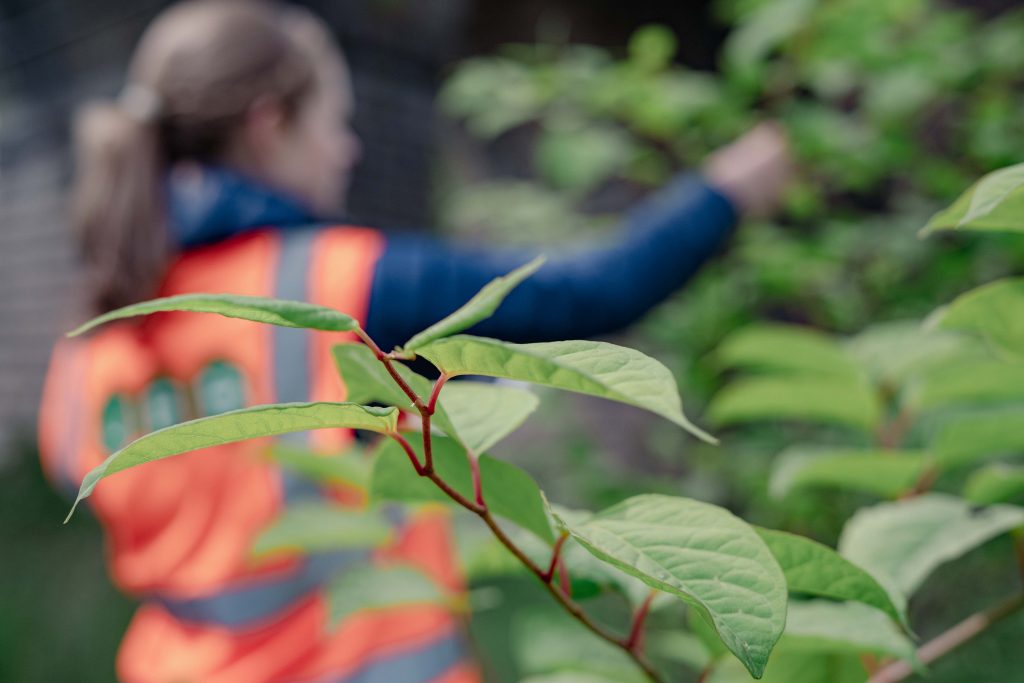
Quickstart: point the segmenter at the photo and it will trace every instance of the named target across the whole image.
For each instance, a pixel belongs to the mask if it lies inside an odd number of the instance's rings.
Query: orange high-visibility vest
[[[457,619],[443,607],[423,606],[359,613],[329,631],[323,585],[338,572],[358,563],[414,562],[452,591],[461,588],[445,514],[430,508],[400,523],[392,545],[375,553],[342,552],[252,560],[253,539],[291,503],[318,496],[358,504],[356,492],[326,491],[283,472],[266,457],[271,441],[264,439],[193,452],[130,469],[101,482],[88,501],[106,531],[109,567],[116,585],[143,600],[120,646],[115,668],[122,683],[475,683],[479,672],[466,658]],[[142,434],[179,421],[248,405],[285,401],[345,400],[330,354],[330,345],[353,337],[280,328],[204,314],[168,313],[105,327],[86,339],[61,341],[55,349],[45,387],[40,419],[40,447],[44,470],[56,486],[75,492],[85,474],[118,448]],[[283,230],[264,229],[185,254],[169,270],[159,296],[196,292],[227,293],[305,300],[339,309],[365,322],[373,269],[383,247],[380,233],[360,227]],[[298,437],[313,449],[336,454],[353,436],[343,430],[322,430]]]

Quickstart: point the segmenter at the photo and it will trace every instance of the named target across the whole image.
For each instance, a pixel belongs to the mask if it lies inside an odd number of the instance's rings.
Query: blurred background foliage
[[[557,245],[582,238],[598,239],[619,223],[631,204],[762,119],[777,119],[788,130],[801,171],[780,215],[770,221],[749,221],[740,228],[727,252],[631,332],[623,342],[650,352],[674,368],[692,414],[711,407],[706,416],[725,437],[723,446],[711,449],[642,416],[612,414],[595,401],[547,400],[532,431],[506,450],[537,474],[554,500],[596,508],[646,490],[683,494],[725,505],[752,523],[798,531],[834,546],[848,517],[881,494],[824,486],[773,495],[769,485],[781,467],[775,456],[791,444],[811,442],[856,449],[871,448],[903,414],[897,396],[928,377],[911,372],[894,383],[878,382],[864,400],[879,403],[878,433],[831,420],[786,419],[783,384],[757,419],[716,419],[725,397],[715,394],[734,377],[716,350],[730,334],[756,320],[795,323],[839,334],[834,343],[857,349],[863,374],[881,357],[893,365],[930,354],[919,320],[963,290],[1021,269],[1024,242],[1001,234],[918,237],[923,225],[983,173],[1024,159],[1024,9],[986,15],[974,8],[929,0],[719,0],[713,7],[730,28],[714,71],[699,71],[677,63],[677,37],[665,27],[651,24],[635,32],[623,50],[570,43],[556,30],[542,31],[537,43],[508,45],[491,56],[468,59],[457,66],[441,91],[440,106],[460,123],[440,177],[437,207],[444,230],[461,237]],[[1012,545],[1002,538],[955,566],[941,569],[915,598],[915,620],[927,636],[1016,587]],[[1017,618],[935,668],[933,681],[1012,680],[1018,668],[1010,644],[1024,634],[1024,619]],[[895,446],[925,447],[941,416],[925,415]],[[815,400],[847,407],[857,403],[835,385]],[[941,475],[938,489],[959,492],[963,470]],[[992,580],[970,581],[972,591],[955,589],[972,572]],[[676,652],[693,652],[689,641],[674,643]],[[939,353],[939,366],[964,360]]]

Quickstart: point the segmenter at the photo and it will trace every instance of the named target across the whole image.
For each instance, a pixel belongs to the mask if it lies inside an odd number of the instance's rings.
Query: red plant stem
[[[476,455],[467,449],[466,453],[471,471],[474,494],[476,503],[483,508],[487,508],[483,497],[481,476],[480,472],[479,461]]]
[[[543,573],[542,580],[547,583],[551,582],[559,562],[561,551],[568,536],[568,532],[563,531],[555,543],[548,569]]]
[[[652,590],[647,596],[636,612],[633,621],[630,633],[627,639],[626,644],[627,648],[632,651],[642,649],[643,631],[646,619],[649,613],[651,604],[657,592]]]
[[[388,434],[403,448],[412,464],[417,474],[421,476],[425,476],[425,471],[413,449],[407,440],[400,434],[396,432]]]
[[[1024,593],[1020,593],[988,610],[973,614],[920,647],[917,652],[918,658],[923,665],[928,665],[969,641],[988,628],[1024,607]],[[867,683],[897,683],[906,679],[915,672],[907,662],[900,660],[887,665],[873,674]]]
[[[564,557],[558,561],[559,579],[560,585],[563,592],[567,597],[572,598],[572,587],[570,575]]]
[[[421,426],[425,461],[424,464],[424,471],[420,474],[428,474],[434,472],[431,431],[431,422],[432,412],[421,411],[422,424]]]
[[[432,415],[434,414],[441,390],[449,378],[446,374],[442,373],[435,382],[427,404],[427,412]]]
[[[413,404],[420,413],[424,413],[426,406],[422,400],[401,376],[394,366],[391,356],[383,352],[380,348],[366,332],[361,329],[357,329],[356,334],[371,350],[375,356],[385,367],[392,378],[404,393],[409,397]]]
[[[660,683],[664,680],[643,655],[626,640],[618,637],[595,622],[585,613],[580,605],[573,601],[566,590],[555,587],[544,571],[515,544],[498,524],[482,500],[482,493],[479,483],[479,470],[475,458],[471,457],[471,465],[474,469],[474,486],[478,501],[472,502],[455,490],[434,471],[420,464],[413,449],[406,439],[398,433],[388,434],[401,445],[409,457],[418,475],[427,477],[457,504],[477,515],[489,527],[496,538],[533,574],[538,577],[551,595],[569,614],[597,636],[624,650],[654,683]],[[356,334],[373,352],[375,356],[385,367],[395,382],[412,401],[423,419],[423,431],[425,454],[430,453],[431,436],[429,427],[432,410],[401,377],[392,364],[393,357],[382,352],[378,345],[361,329],[357,329]],[[431,396],[434,406],[441,387],[436,384]]]

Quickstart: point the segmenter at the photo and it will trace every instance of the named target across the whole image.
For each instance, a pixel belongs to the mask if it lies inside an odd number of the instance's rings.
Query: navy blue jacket
[[[543,268],[513,291],[493,317],[472,328],[471,333],[519,342],[584,338],[616,331],[630,324],[683,285],[726,240],[736,223],[737,213],[730,202],[696,175],[682,175],[633,208],[611,240],[552,253]],[[459,307],[490,280],[528,261],[538,250],[465,246],[415,234],[386,233],[386,245],[374,272],[366,329],[382,348],[392,348]],[[170,227],[173,240],[183,249],[209,244],[257,227],[307,227],[318,220],[302,203],[224,169],[206,167],[201,174],[173,175],[169,183]]]

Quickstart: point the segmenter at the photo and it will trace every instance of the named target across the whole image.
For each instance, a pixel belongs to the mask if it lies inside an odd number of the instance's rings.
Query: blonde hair
[[[90,313],[100,313],[153,296],[174,252],[166,224],[163,186],[168,167],[178,160],[217,161],[257,99],[272,98],[291,116],[317,84],[316,51],[335,50],[321,22],[304,10],[257,0],[189,0],[165,10],[146,30],[131,59],[127,83],[118,101],[93,102],[77,111],[74,126],[76,165],[70,214],[87,270],[86,293]]]

